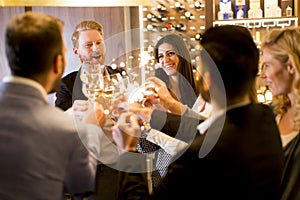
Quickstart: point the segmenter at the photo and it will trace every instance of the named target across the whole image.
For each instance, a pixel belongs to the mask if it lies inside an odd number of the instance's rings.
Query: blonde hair
[[[274,58],[283,64],[288,64],[292,66],[295,70],[295,78],[293,82],[292,90],[295,102],[296,109],[300,111],[300,50],[300,28],[296,27],[288,27],[290,28],[278,29],[280,28],[273,29],[267,34],[262,45],[262,49],[267,48],[270,53],[272,54]],[[280,115],[284,114],[291,105],[290,99],[285,95],[276,95],[273,98],[274,113]]]
[[[84,20],[86,21],[82,21],[76,26],[72,36],[72,39],[73,47],[78,48],[78,43],[79,33],[83,31],[90,30],[96,30],[102,35],[100,36],[104,36],[103,27],[101,24],[95,21],[91,20]]]

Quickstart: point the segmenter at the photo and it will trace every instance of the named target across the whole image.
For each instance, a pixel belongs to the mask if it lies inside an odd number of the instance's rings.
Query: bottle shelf
[[[259,28],[276,27],[280,27],[282,28],[290,26],[297,26],[298,24],[298,17],[279,17],[277,18],[265,18],[247,19],[243,19],[223,20],[217,20],[213,22],[213,26],[230,25],[240,25],[249,28]]]

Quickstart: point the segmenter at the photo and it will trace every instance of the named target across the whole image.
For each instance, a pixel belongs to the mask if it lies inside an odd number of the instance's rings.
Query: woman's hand
[[[141,129],[138,122],[133,113],[127,112],[121,114],[115,126],[113,127],[112,131],[112,135],[113,139],[117,145],[123,152],[127,151],[136,152],[137,150],[137,145],[141,136]]]
[[[142,104],[138,103],[131,103],[133,104],[128,104],[127,107],[128,111],[132,112],[142,121],[146,122],[150,122],[151,118],[151,113],[152,115],[153,109],[150,107],[144,107]]]
[[[155,91],[157,102],[159,102],[159,104],[167,110],[175,114],[181,115],[186,108],[185,107],[185,106],[175,99],[169,91],[166,85],[163,81],[156,77],[151,77],[147,79],[147,82],[152,83],[148,85],[152,85],[152,90]]]

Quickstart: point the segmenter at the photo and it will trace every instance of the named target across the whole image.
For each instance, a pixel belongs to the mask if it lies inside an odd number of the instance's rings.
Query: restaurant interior
[[[201,74],[198,69],[201,69],[199,56],[201,35],[207,28],[214,26],[220,26],[226,24],[234,24],[248,27],[258,47],[266,32],[275,27],[281,28],[299,25],[298,15],[299,16],[300,1],[296,0],[282,1],[284,0],[272,1],[264,0],[256,1],[246,0],[244,5],[238,6],[233,0],[229,9],[231,16],[224,13],[223,1],[211,0],[120,0],[101,1],[93,0],[88,1],[72,0],[24,0],[20,1],[12,0],[0,0],[0,18],[2,26],[0,26],[0,79],[10,73],[5,56],[4,45],[4,33],[5,25],[10,18],[17,14],[30,11],[37,12],[44,12],[56,16],[64,21],[65,25],[64,33],[67,49],[67,65],[64,74],[67,74],[78,69],[80,62],[73,54],[72,49],[71,35],[76,24],[83,19],[92,19],[100,22],[104,28],[104,35],[107,52],[106,64],[111,66],[125,68],[136,82],[140,84],[144,83],[146,78],[152,75],[156,65],[153,55],[153,50],[154,46],[159,39],[166,34],[176,32],[182,35],[188,46],[192,59],[196,80],[200,79]],[[269,103],[272,99],[272,95],[264,82],[260,79],[258,74],[257,84],[258,100],[263,103]],[[52,93],[49,97],[50,102],[53,102],[55,97]],[[243,15],[238,17],[238,12],[241,7]],[[258,12],[262,12],[261,15],[253,16]],[[274,3],[277,9],[272,9]]]

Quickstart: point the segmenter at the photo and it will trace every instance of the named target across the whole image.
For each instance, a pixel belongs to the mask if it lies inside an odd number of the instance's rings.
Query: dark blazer
[[[300,134],[298,134],[295,138],[284,147],[285,160],[285,164],[282,182],[281,189],[282,195],[281,200],[296,200],[300,199]]]
[[[123,170],[120,181],[120,186],[119,199],[190,199],[217,200],[221,199],[248,200],[274,200],[279,199],[279,191],[280,181],[282,174],[284,160],[279,132],[272,110],[268,106],[257,104],[251,104],[233,109],[226,112],[225,123],[219,118],[210,126],[209,131],[205,135],[196,134],[196,125],[192,124],[191,127],[178,125],[184,129],[179,131],[196,136],[187,150],[180,153],[174,157],[166,175],[155,191],[149,197],[147,189],[146,175],[143,173],[125,173],[128,172],[138,172],[146,169],[143,154],[136,154],[136,156],[131,156],[132,153],[126,153],[122,155],[119,161],[119,165]],[[207,155],[203,154],[209,147],[213,147]]]
[[[72,107],[72,96],[74,83],[77,75],[78,71],[74,71],[70,73],[62,78],[60,83],[60,87],[56,94],[55,106],[60,108],[65,111],[69,108]]]
[[[65,111],[72,106],[73,102],[76,100],[85,100],[87,99],[82,92],[81,87],[82,89],[82,83],[80,77],[79,69],[78,71],[74,71],[68,74],[61,79],[60,87],[56,94],[55,106],[60,108]],[[109,66],[106,66],[107,70],[109,74],[121,73],[123,76],[122,72],[126,74],[127,74],[125,70],[121,68],[113,69]],[[77,88],[74,91],[73,88]]]

